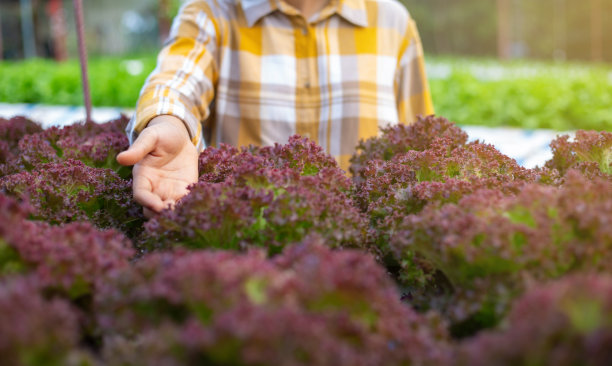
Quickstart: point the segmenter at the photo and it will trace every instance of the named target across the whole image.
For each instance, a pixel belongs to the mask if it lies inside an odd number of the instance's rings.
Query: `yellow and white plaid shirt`
[[[380,127],[392,124],[413,122],[416,115],[433,114],[433,107],[427,81],[422,47],[415,23],[403,5],[394,0],[331,0],[327,6],[309,20],[305,20],[296,9],[282,0],[198,0],[186,2],[174,21],[170,37],[158,58],[158,64],[143,87],[135,115],[127,129],[132,141],[153,117],[160,115],[173,115],[183,120],[195,144],[201,150],[207,145],[226,143],[234,146],[283,144],[293,133],[311,138],[338,160],[343,169],[348,169],[348,161],[360,139],[376,136]]]

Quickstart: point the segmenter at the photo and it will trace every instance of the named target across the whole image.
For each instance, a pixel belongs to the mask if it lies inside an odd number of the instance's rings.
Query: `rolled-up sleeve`
[[[126,130],[131,143],[153,118],[162,115],[175,116],[183,121],[194,144],[201,152],[205,147],[202,124],[209,116],[210,112],[209,106],[214,98],[214,86],[218,77],[217,59],[219,32],[218,20],[214,18],[211,10],[205,1],[187,2],[174,20],[170,36],[158,57],[157,66],[148,78],[141,92],[135,113]]]
[[[409,124],[415,121],[417,115],[429,115],[434,113],[434,109],[426,73],[424,54],[422,45],[416,24],[413,19],[409,19],[407,29],[400,50],[397,72],[395,82],[395,89],[399,119],[401,123]]]

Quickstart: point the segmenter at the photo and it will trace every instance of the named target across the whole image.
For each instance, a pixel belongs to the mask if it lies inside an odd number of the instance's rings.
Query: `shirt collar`
[[[365,0],[338,0],[337,10],[338,14],[347,20],[355,25],[362,27],[368,27],[368,22],[366,10]]]
[[[277,0],[240,0],[240,4],[245,15],[246,20],[249,27],[252,27],[256,23],[262,18],[278,9]]]
[[[365,0],[332,0],[333,12],[337,13],[348,21],[360,27],[367,27],[368,23],[366,11]],[[251,27],[265,16],[279,9],[279,0],[240,0],[240,4],[244,13],[249,27]]]

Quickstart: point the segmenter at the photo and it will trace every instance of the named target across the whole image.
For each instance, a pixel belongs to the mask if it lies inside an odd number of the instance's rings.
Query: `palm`
[[[147,209],[159,212],[163,209],[174,205],[175,202],[188,193],[188,186],[196,182],[198,178],[198,167],[197,163],[198,153],[195,147],[190,141],[188,135],[181,122],[175,123],[166,122],[164,123],[153,124],[146,128],[130,148],[118,156],[119,163],[126,165],[134,164],[133,175],[133,184],[134,198]]]
[[[187,193],[187,187],[191,184],[197,181],[197,153],[194,146],[188,145],[176,154],[168,153],[160,149],[149,154],[139,163],[135,165],[133,170],[135,195],[140,190],[145,190],[150,192],[161,200],[164,207],[173,204]]]

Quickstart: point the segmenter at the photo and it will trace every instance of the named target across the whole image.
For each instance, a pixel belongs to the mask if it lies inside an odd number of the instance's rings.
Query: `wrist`
[[[154,118],[147,124],[147,128],[152,127],[158,125],[169,125],[173,126],[178,130],[179,130],[181,134],[184,134],[185,138],[190,141],[191,139],[189,132],[184,122],[180,119],[174,116],[168,115],[161,115]]]

